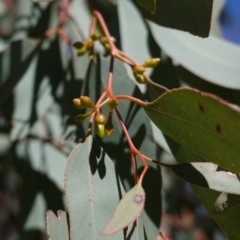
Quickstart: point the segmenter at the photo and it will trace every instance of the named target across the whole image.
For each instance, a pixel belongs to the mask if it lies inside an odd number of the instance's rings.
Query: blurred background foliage
[[[46,30],[58,25],[58,2],[34,4],[26,0],[1,0],[0,5],[0,172],[0,239],[8,240],[23,239],[46,239],[45,211],[50,209],[55,212],[60,209],[65,209],[65,200],[63,192],[64,170],[67,157],[78,141],[84,137],[86,126],[74,123],[73,118],[79,112],[73,107],[72,99],[82,94],[89,94],[94,100],[99,95],[101,86],[107,78],[107,64],[105,59],[99,58],[101,68],[92,64],[86,55],[78,59],[72,47],[64,42],[60,36],[55,34],[45,37]],[[205,62],[210,68],[200,67],[202,60],[197,48],[220,58],[224,57],[229,66],[225,64],[225,71],[232,71],[231,64],[239,65],[240,23],[240,2],[236,0],[215,0],[210,40],[199,43],[202,39],[163,28],[159,26],[144,22],[132,3],[127,1],[98,1],[98,6],[104,17],[111,33],[117,40],[117,45],[140,63],[150,57],[161,57],[162,63],[150,74],[152,79],[171,89],[182,86],[189,86],[213,93],[236,105],[240,103],[239,67],[227,76],[221,73],[222,65],[213,62],[211,58]],[[176,240],[189,239],[205,240],[212,239],[220,240],[226,238],[200,202],[189,184],[180,180],[165,168],[161,171],[163,181],[156,184],[153,191],[157,192],[162,187],[162,191],[158,195],[159,201],[155,209],[162,210],[161,229],[166,235]],[[142,111],[128,102],[121,106],[124,111],[124,119],[131,127],[130,132],[136,145],[148,155],[167,163],[174,163],[175,161],[168,144],[161,133],[152,124],[153,132],[151,134],[150,123]],[[98,140],[107,152],[114,160],[127,188],[133,184],[127,176],[131,175],[129,162],[119,163],[123,159],[129,159],[125,141],[120,132],[111,139]],[[66,23],[64,28],[72,42],[86,39],[89,22],[89,8],[85,1],[75,0],[71,3],[75,23]],[[131,83],[122,87],[116,79],[115,92],[122,91],[144,98],[149,98],[147,90],[140,86],[140,91]],[[191,49],[182,53],[179,37],[182,37]],[[131,74],[121,69],[121,65],[116,67],[116,71],[125,72],[123,79],[132,79]],[[159,179],[159,171],[153,169],[150,175]],[[213,69],[220,74],[212,75]],[[176,48],[171,52],[172,43]],[[159,214],[154,221],[161,219]],[[197,62],[191,62],[192,57]],[[162,193],[162,206],[160,199]]]

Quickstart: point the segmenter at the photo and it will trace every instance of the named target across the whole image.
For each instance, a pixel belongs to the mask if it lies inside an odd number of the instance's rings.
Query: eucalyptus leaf
[[[240,218],[240,206],[238,205],[239,201],[239,195],[228,194],[229,199],[228,210],[223,214],[213,214],[213,208],[214,204],[219,195],[219,192],[206,188],[191,184],[191,186],[194,190],[196,194],[207,210],[211,216],[221,228],[230,240],[238,239],[240,232],[240,224],[239,226]],[[173,153],[178,163],[191,162],[199,161],[199,156],[189,151],[189,150],[168,138],[166,138]],[[230,208],[234,207],[234,209]]]
[[[1,90],[0,88],[1,96],[0,105],[3,105],[10,98],[14,88],[17,84],[23,77],[23,76],[34,59],[34,58],[39,50],[40,44],[40,40],[26,39],[25,40],[12,42],[7,49],[0,54],[0,78]]]
[[[216,164],[210,163],[182,163],[184,164],[168,165],[168,166],[177,176],[190,183],[218,191],[228,193],[236,194],[240,195],[240,182],[236,174],[234,174],[230,172],[221,171],[217,171],[218,166]]]
[[[170,57],[178,64],[182,66],[191,72],[209,82],[231,89],[240,89],[239,77],[240,73],[240,47],[224,40],[211,36],[206,39],[202,39],[184,32],[165,28],[149,22],[151,31],[155,39],[161,48]]]
[[[101,231],[101,235],[112,235],[128,226],[136,220],[140,215],[143,210],[145,201],[145,194],[144,190],[141,185],[142,184],[136,184],[134,188],[133,188],[128,192],[123,197],[118,205],[115,210],[114,214],[106,225]]]
[[[112,214],[119,201],[119,197],[123,189],[123,188],[116,174],[114,166],[111,160],[92,138],[92,136],[88,136],[84,142],[77,145],[69,156],[65,173],[65,190],[67,198],[67,203],[69,211],[70,231],[70,236],[71,240],[88,239],[103,239],[105,238],[99,235],[100,231]],[[123,232],[119,232],[111,238],[115,240],[124,239]]]
[[[163,133],[167,135],[186,148],[205,159],[206,161],[215,163],[227,170],[234,172],[240,172],[240,148],[239,144],[240,140],[240,132],[235,130],[240,128],[240,115],[239,111],[232,108],[225,102],[211,94],[203,93],[193,89],[187,89],[181,88],[179,89],[171,90],[162,95],[156,100],[150,103],[147,103],[144,109],[150,118]]]
[[[219,195],[219,193],[212,190],[192,185],[193,188],[200,200],[204,205],[208,211],[211,216],[216,222],[226,235],[227,239],[232,240],[238,239],[240,235],[240,206],[236,206],[235,208],[227,210],[224,214],[215,214],[213,213],[213,209],[214,203]]]
[[[142,8],[140,9],[144,17],[158,24],[169,28],[173,28],[189,32],[192,34],[197,35],[201,37],[208,37],[210,29],[211,17],[213,1],[211,0],[187,0],[183,1],[173,0],[157,0],[156,3],[156,11],[153,15],[146,10]]]
[[[68,226],[67,213],[64,211],[59,210],[57,213],[57,217],[53,212],[54,211],[49,210],[46,214],[47,222],[47,232],[49,236],[49,239],[54,240],[60,240],[58,239],[65,240],[69,240],[69,233]]]

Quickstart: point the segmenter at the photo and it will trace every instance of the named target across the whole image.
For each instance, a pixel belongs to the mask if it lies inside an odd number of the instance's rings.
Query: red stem
[[[93,15],[91,19],[89,30],[89,38],[91,34],[91,33],[95,31],[96,25],[96,17]]]
[[[105,22],[101,14],[96,10],[94,11],[93,12],[94,16],[95,15],[99,22],[102,28],[102,29],[108,40],[108,42],[110,45],[111,51],[111,55],[114,57],[117,53],[118,51],[116,47],[113,42],[112,42],[110,33],[109,32]]]
[[[124,123],[120,113],[118,109],[119,108],[115,108],[116,112],[120,122],[122,128],[128,142],[128,143],[130,150],[133,154],[137,154],[138,156],[139,152],[135,147],[132,141],[130,136],[129,135],[128,131]]]
[[[127,95],[115,95],[114,97],[117,99],[125,99],[133,102],[139,105],[144,107],[145,105],[146,107],[146,103],[143,101],[137,98]]]
[[[136,155],[132,153],[131,156],[132,164],[134,172],[134,179],[136,185],[138,181],[137,166],[136,159]]]

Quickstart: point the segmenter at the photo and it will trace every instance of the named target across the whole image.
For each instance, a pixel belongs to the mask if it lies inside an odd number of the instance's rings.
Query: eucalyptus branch
[[[129,95],[115,95],[114,97],[117,99],[123,99],[131,101],[143,107],[147,106],[146,105],[146,102],[143,101],[137,98],[133,97]]]

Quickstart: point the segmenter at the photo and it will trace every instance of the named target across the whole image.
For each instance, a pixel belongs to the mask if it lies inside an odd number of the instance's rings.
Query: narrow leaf
[[[53,213],[54,212],[50,210],[46,212],[47,224],[47,231],[49,238],[49,239],[54,240],[60,240],[58,239],[65,240],[69,240],[69,234],[67,217],[67,213],[64,211],[59,210],[57,213],[58,216],[57,216]]]
[[[112,217],[105,227],[103,229],[101,232],[101,235],[111,235],[123,229],[127,226],[134,222],[140,215],[143,210],[145,201],[145,194],[144,190],[140,184],[137,184],[124,196],[118,205]]]
[[[151,23],[150,27],[156,41],[164,52],[181,66],[185,68],[192,73],[205,80],[217,85],[236,90],[236,89],[240,90],[239,74],[240,76],[240,47],[224,40],[216,38],[215,36],[211,36],[206,39],[202,39],[184,32],[171,29],[164,28],[155,24]]]
[[[156,10],[156,0],[137,0],[140,5],[146,9],[151,13],[154,14]]]
[[[166,92],[153,102],[146,104],[145,110],[150,118],[160,130],[174,140],[194,153],[204,158],[206,161],[215,163],[227,170],[234,172],[240,172],[240,132],[235,130],[240,128],[240,112],[230,107],[227,103],[211,94],[203,93],[193,89],[180,88]]]
[[[228,193],[236,194],[240,195],[240,182],[236,174],[234,174],[230,172],[221,171],[217,171],[218,165],[211,163],[182,163],[184,164],[168,165],[168,166],[177,176],[190,183],[200,186],[209,188],[218,191]]]
[[[150,13],[144,9],[140,9],[144,17],[158,24],[169,28],[173,28],[189,32],[192,34],[197,35],[201,37],[206,37],[209,35],[211,18],[213,0],[186,0],[182,1],[176,0],[158,0],[156,6],[156,11],[154,15]]]

